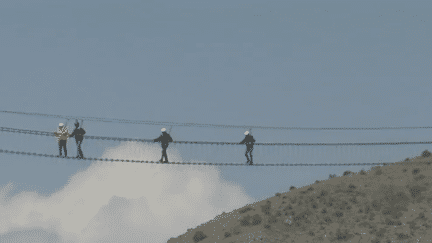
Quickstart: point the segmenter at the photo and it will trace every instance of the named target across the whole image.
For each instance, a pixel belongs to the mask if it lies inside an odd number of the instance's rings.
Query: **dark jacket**
[[[83,128],[78,128],[78,129],[76,128],[70,136],[71,137],[75,136],[75,139],[78,141],[82,141],[83,139],[83,135],[86,133]]]
[[[168,144],[169,142],[173,142],[173,140],[169,134],[165,132],[162,132],[162,135],[160,136],[156,139],[154,139],[154,142],[161,142],[162,147],[164,148],[168,147]]]
[[[256,141],[253,137],[253,136],[249,134],[247,135],[246,135],[244,139],[242,139],[244,140],[239,143],[242,144],[247,144],[245,145],[249,148],[252,148],[254,144],[255,140]]]

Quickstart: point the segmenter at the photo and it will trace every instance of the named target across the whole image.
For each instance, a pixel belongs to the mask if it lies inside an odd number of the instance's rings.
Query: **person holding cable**
[[[69,136],[68,129],[67,131],[66,125],[62,124],[64,123],[59,123],[59,127],[57,130],[57,132],[54,132],[54,133],[57,138],[59,146],[59,156],[56,157],[61,157],[62,155],[62,148],[64,148],[65,157],[67,157],[67,151],[66,147],[67,139]]]
[[[244,140],[239,143],[240,144],[246,144],[246,151],[245,155],[247,159],[247,163],[249,163],[249,165],[253,165],[252,156],[253,147],[255,140],[252,135],[249,134],[249,131],[244,132],[245,136]],[[250,160],[248,156],[248,154],[250,156]]]
[[[165,162],[163,163],[168,163],[168,159],[167,155],[166,150],[168,146],[169,142],[173,142],[173,140],[171,136],[167,133],[165,128],[162,128],[161,131],[162,131],[162,135],[155,139],[154,138],[154,142],[161,142],[162,150],[162,156],[160,162],[162,163],[163,161],[164,156],[165,158]]]
[[[83,159],[83,153],[81,149],[81,145],[83,140],[83,137],[86,132],[85,131],[82,127],[83,121],[81,120],[81,127],[79,128],[78,128],[80,125],[78,122],[78,120],[76,120],[75,125],[76,128],[75,129],[71,135],[68,137],[75,137],[75,139],[77,147],[77,158]]]

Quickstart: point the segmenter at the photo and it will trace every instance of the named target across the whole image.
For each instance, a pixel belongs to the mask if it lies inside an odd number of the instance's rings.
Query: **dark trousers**
[[[168,159],[166,151],[167,147],[162,147],[162,153],[161,162],[165,156],[165,161],[163,162],[168,163]]]
[[[252,155],[253,147],[247,147],[245,155],[247,159],[247,164],[248,162],[251,166],[253,162],[252,159],[253,159]],[[250,160],[249,158],[250,155]]]
[[[62,146],[64,149],[65,156],[67,156],[66,141],[67,140],[60,140],[59,143],[59,153],[61,157],[62,155]]]
[[[81,149],[82,140],[76,140],[77,150],[77,157],[82,158],[83,158],[83,153]]]

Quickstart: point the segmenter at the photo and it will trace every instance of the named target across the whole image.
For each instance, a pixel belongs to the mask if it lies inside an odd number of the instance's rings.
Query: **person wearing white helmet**
[[[163,162],[163,158],[165,157],[165,162],[163,163],[168,163],[168,159],[167,155],[166,150],[168,146],[169,142],[173,142],[173,140],[171,136],[167,133],[165,128],[162,128],[161,131],[162,131],[162,135],[155,139],[154,138],[154,142],[161,142],[162,150],[162,156],[160,162]]]
[[[63,123],[59,123],[59,129],[58,127],[57,132],[54,133],[57,138],[59,146],[59,156],[56,157],[58,157],[62,156],[62,148],[64,148],[65,157],[67,157],[67,151],[66,147],[67,139],[69,136],[69,135],[68,131],[66,127]]]
[[[249,163],[249,165],[253,165],[252,156],[253,147],[255,140],[252,135],[249,134],[249,131],[247,131],[243,134],[245,134],[245,138],[239,143],[242,144],[246,144],[246,151],[245,155],[247,159],[247,163]],[[250,160],[249,158],[250,155]]]

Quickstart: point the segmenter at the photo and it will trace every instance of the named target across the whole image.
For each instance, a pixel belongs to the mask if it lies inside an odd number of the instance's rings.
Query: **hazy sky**
[[[0,5],[0,105],[0,110],[34,112],[48,114],[141,120],[242,125],[299,127],[357,127],[430,126],[431,52],[431,3],[427,1],[182,1],[33,1],[1,0]],[[301,167],[273,167],[157,165],[79,161],[0,154],[0,211],[3,216],[0,222],[0,241],[6,239],[18,242],[44,240],[54,242],[136,241],[163,242],[215,217],[223,211],[227,212],[286,190],[293,185],[299,187],[327,178],[330,173],[340,174],[347,170],[357,171],[371,166]],[[255,147],[254,163],[352,163],[386,161],[398,161],[418,154],[431,145],[346,147]],[[333,131],[265,130],[253,129],[252,133],[258,142],[367,142],[430,141],[431,130]],[[142,160],[159,160],[160,145],[146,143],[84,140],[83,149],[85,157],[118,158]],[[224,163],[245,163],[244,146],[188,145],[169,145],[168,154],[171,161],[202,161]],[[155,126],[83,121],[88,135],[151,139],[159,136],[162,126]],[[52,154],[59,154],[55,138],[2,132],[0,136],[0,149]],[[173,140],[241,142],[245,129],[172,127]],[[0,126],[53,132],[62,119],[0,113]],[[76,156],[75,140],[68,140],[68,156]],[[73,121],[68,122],[69,131],[73,129]]]

